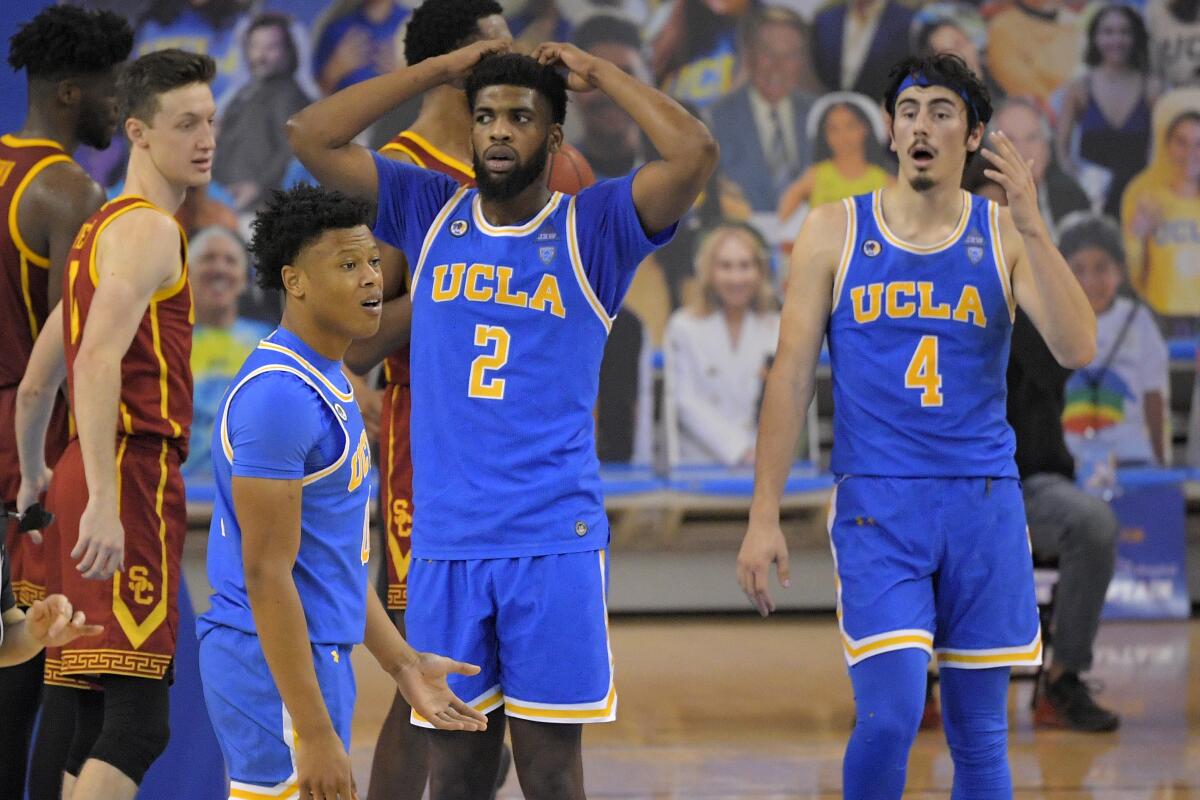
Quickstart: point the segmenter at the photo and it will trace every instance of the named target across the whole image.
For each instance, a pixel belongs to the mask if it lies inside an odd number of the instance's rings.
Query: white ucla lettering
[[[556,275],[550,273],[544,274],[532,296],[528,292],[521,290],[514,292],[511,287],[514,276],[514,268],[481,263],[472,264],[469,268],[463,263],[435,266],[432,271],[432,299],[436,302],[446,302],[454,300],[460,296],[471,302],[491,302],[550,313],[560,318],[566,318],[565,307]]]
[[[887,283],[875,283],[853,287],[850,291],[854,320],[860,324],[870,323],[884,315],[891,319],[903,319],[915,316],[925,319],[953,320],[982,327],[987,327],[987,318],[978,288],[969,284],[964,285],[953,311],[947,302],[935,302],[933,281],[895,281]]]

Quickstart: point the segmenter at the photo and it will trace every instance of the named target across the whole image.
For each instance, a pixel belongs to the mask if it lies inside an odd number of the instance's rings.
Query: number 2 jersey
[[[883,216],[880,191],[843,200],[849,218],[833,289],[833,304],[827,330],[834,394],[834,438],[831,467],[836,474],[899,477],[1017,477],[1014,435],[1006,419],[1006,372],[1015,305],[999,232],[998,205],[964,191],[964,209],[954,232],[941,243],[924,247],[905,242],[890,231]]]
[[[674,227],[647,238],[632,201],[632,175],[594,185],[572,197],[556,192],[534,217],[513,226],[493,226],[483,217],[478,192],[442,175],[375,156],[380,185],[375,236],[403,251],[412,267],[411,436],[414,473],[413,556],[426,559],[450,560],[532,556],[596,550],[608,546],[608,530],[595,451],[593,407],[596,401],[600,365],[611,322],[641,260],[673,235]]]
[[[222,400],[213,434],[212,455],[216,489],[207,556],[208,577],[213,590],[210,609],[197,623],[199,637],[218,625],[257,635],[246,588],[241,531],[231,487],[235,477],[301,481],[300,544],[292,571],[307,624],[311,643],[350,645],[362,642],[366,616],[367,565],[369,557],[370,451],[360,412],[340,362],[322,357],[291,332],[281,327],[264,339],[248,357]]]

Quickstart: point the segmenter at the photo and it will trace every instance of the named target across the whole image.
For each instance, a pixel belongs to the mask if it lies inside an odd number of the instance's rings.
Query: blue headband
[[[976,122],[980,121],[979,114],[965,91],[956,89],[943,82],[930,80],[924,73],[917,73],[906,76],[896,91],[895,97],[897,101],[902,93],[909,88],[917,87],[922,88],[932,86],[941,86],[954,92],[963,100],[969,111],[974,114]]]

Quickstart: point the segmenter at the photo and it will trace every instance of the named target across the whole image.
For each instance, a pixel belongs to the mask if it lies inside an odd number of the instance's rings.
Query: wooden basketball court
[[[747,616],[613,618],[612,633],[620,702],[618,723],[591,727],[585,733],[588,797],[648,800],[784,800],[840,797],[840,761],[852,720],[852,697],[832,615],[794,615],[762,620]],[[1200,620],[1176,623],[1108,623],[1101,630],[1092,678],[1104,684],[1099,700],[1122,715],[1122,729],[1113,735],[1033,730],[1029,705],[1032,681],[1014,680],[1009,703],[1011,757],[1017,798],[1200,800]],[[388,681],[361,648],[356,650],[360,694],[355,719],[353,755],[358,785],[365,788],[375,739],[390,700]],[[952,772],[941,731],[920,733],[912,755],[906,797],[948,797]],[[515,774],[510,774],[500,798],[522,798]]]

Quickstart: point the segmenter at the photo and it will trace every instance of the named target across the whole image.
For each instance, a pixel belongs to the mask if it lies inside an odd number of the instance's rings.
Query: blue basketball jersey
[[[257,633],[245,586],[241,532],[232,497],[233,476],[302,481],[301,541],[292,572],[307,621],[309,639],[314,643],[347,645],[361,642],[365,629],[367,570],[369,556],[370,450],[362,419],[351,388],[338,362],[324,358],[282,327],[262,341],[248,357],[223,398],[215,426],[212,449],[216,488],[207,558],[208,576],[213,589],[211,609],[198,622],[199,635],[221,624],[251,634]]]
[[[610,326],[638,263],[673,233],[673,227],[650,239],[644,234],[631,198],[632,176],[595,185],[574,197],[556,192],[536,215],[519,225],[493,226],[484,218],[477,190],[460,188],[446,177],[376,158],[381,183],[376,235],[405,251],[412,269],[413,314],[410,355],[412,406],[410,434],[414,472],[413,557],[451,560],[545,555],[603,549],[609,539],[595,447],[593,409],[597,395],[600,365]]]
[[[1015,304],[1001,244],[997,204],[964,192],[964,209],[956,229],[944,242],[927,247],[906,243],[887,229],[878,192],[844,200],[848,221],[843,252],[834,281],[832,309],[827,331],[834,390],[834,440],[831,466],[834,473],[894,477],[1016,477],[1014,435],[1006,420],[1006,372]]]

